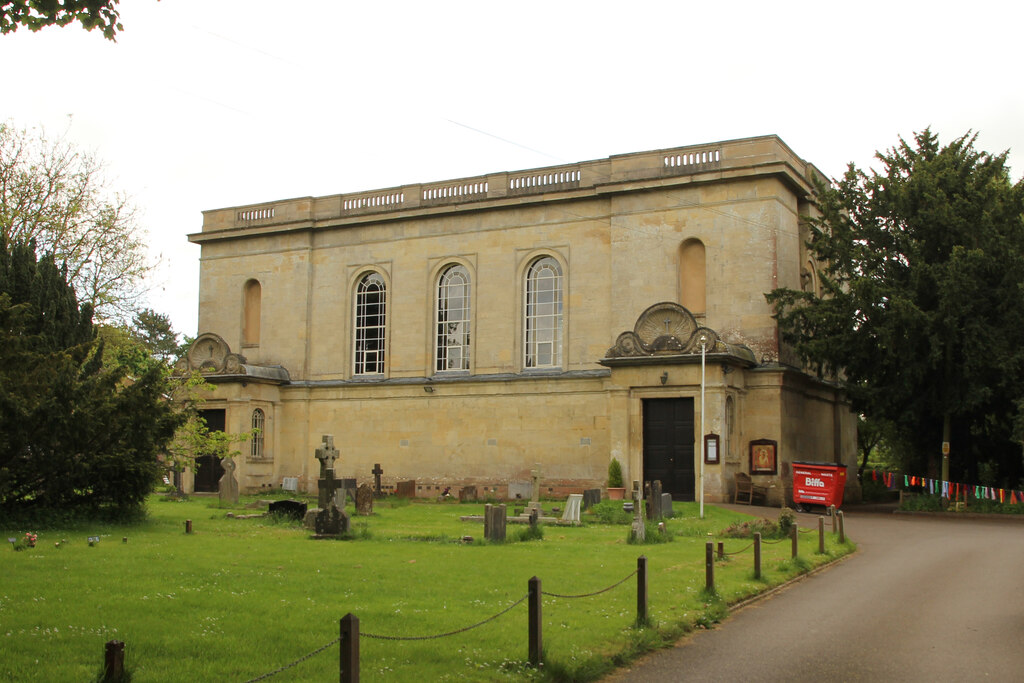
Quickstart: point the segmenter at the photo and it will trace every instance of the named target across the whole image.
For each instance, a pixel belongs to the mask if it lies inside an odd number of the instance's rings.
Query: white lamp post
[[[706,335],[701,335],[701,383],[700,406],[700,465],[699,488],[699,518],[704,519],[704,478],[706,441],[704,437],[705,431],[705,395],[706,363]]]

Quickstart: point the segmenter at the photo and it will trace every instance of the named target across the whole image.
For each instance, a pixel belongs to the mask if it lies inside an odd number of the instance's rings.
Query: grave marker
[[[367,516],[373,514],[373,506],[374,494],[369,484],[363,483],[356,491],[355,501],[356,513],[363,516]]]
[[[378,498],[382,497],[383,493],[381,487],[381,476],[383,471],[379,463],[375,463],[372,473],[374,476],[374,496]]]
[[[218,493],[221,504],[228,502],[236,505],[239,501],[239,486],[234,474],[236,464],[233,458],[229,457],[221,459],[221,464],[225,472],[219,480]]]

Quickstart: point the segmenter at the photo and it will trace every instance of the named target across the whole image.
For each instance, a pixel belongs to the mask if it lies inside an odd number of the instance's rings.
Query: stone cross
[[[384,473],[379,463],[375,463],[372,473],[374,475],[375,483],[374,494],[378,497],[382,496],[381,481],[381,475]]]
[[[334,448],[334,441],[332,435],[323,435],[322,440],[321,447],[316,449],[315,456],[320,462],[320,479],[325,478],[327,470],[333,470],[334,466],[334,461],[338,458],[339,454],[338,450]]]
[[[531,502],[540,502],[540,485],[541,473],[540,464],[536,463],[535,469],[531,470],[532,484],[532,495]]]
[[[325,476],[318,480],[318,507],[324,510],[328,509],[335,497],[335,492],[342,487],[342,481],[334,477],[334,471],[332,467],[326,470]]]

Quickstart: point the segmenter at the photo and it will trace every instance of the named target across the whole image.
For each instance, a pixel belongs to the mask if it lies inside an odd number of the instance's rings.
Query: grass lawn
[[[136,681],[248,681],[287,664],[338,638],[339,619],[350,611],[360,619],[362,680],[592,680],[640,652],[671,643],[687,630],[717,621],[731,604],[854,550],[827,531],[827,554],[817,555],[818,533],[800,534],[800,559],[791,561],[789,540],[763,546],[763,576],[754,580],[752,550],[716,562],[717,597],[704,594],[706,540],[745,515],[707,505],[704,520],[697,519],[697,504],[675,503],[676,517],[666,523],[672,542],[643,545],[627,544],[628,526],[597,524],[587,514],[582,527],[545,526],[543,539],[495,544],[459,542],[463,536],[483,537],[482,522],[460,522],[460,515],[483,514],[483,504],[377,502],[372,517],[353,517],[354,539],[314,541],[301,527],[268,519],[229,519],[213,498],[173,502],[153,497],[146,522],[130,526],[93,526],[40,531],[37,546],[19,553],[0,547],[0,680],[88,682],[100,672],[105,641],[116,639],[126,642],[126,662]],[[540,577],[543,592],[574,596],[601,590],[631,575],[641,554],[648,558],[649,628],[636,629],[636,578],[599,595],[585,598],[543,598],[544,667],[540,673],[527,666],[527,606],[525,602],[474,630],[427,640],[382,640],[369,635],[424,636],[455,631],[492,617],[527,595],[529,578]],[[335,645],[269,680],[337,680],[339,648]],[[726,538],[726,553],[743,549],[750,541]],[[29,529],[2,529],[2,539],[22,535]],[[194,534],[184,534],[184,520],[192,519]],[[88,535],[102,538],[93,548],[87,544]],[[509,524],[510,540],[519,527]]]

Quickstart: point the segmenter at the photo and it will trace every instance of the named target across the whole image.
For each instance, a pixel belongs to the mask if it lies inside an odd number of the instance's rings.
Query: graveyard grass
[[[460,522],[460,515],[483,514],[483,504],[376,502],[372,517],[354,517],[352,540],[314,540],[300,526],[271,519],[232,519],[209,497],[174,503],[155,496],[148,501],[148,520],[131,526],[90,526],[40,531],[37,546],[22,552],[0,551],[0,679],[24,681],[89,681],[101,671],[104,643],[114,639],[126,642],[126,663],[135,681],[244,681],[269,673],[339,638],[339,618],[350,612],[360,619],[362,680],[593,680],[645,651],[669,645],[688,631],[716,622],[730,605],[854,550],[852,542],[840,545],[826,523],[827,552],[818,556],[818,533],[800,533],[800,558],[792,562],[790,540],[763,546],[763,578],[754,580],[752,550],[716,562],[717,596],[705,595],[705,541],[747,515],[706,505],[704,521],[697,519],[697,504],[675,503],[676,518],[666,521],[673,542],[644,545],[627,544],[628,526],[591,523],[578,527],[544,526],[543,539],[500,544],[482,543],[482,522]],[[539,671],[528,667],[527,602],[472,630],[430,640],[381,640],[373,636],[427,636],[456,631],[493,617],[526,596],[530,577],[540,577],[543,592],[564,595],[589,594],[627,579],[601,595],[579,598],[543,597],[544,664]],[[269,680],[335,680],[339,673],[339,652],[337,644]],[[639,555],[648,557],[649,626],[636,628],[636,568]],[[750,541],[723,538],[727,553],[742,550]],[[184,520],[193,520],[194,534],[184,534]],[[7,537],[24,535],[26,529],[5,529]],[[87,536],[101,538],[90,548]],[[509,525],[510,540],[518,527]]]

